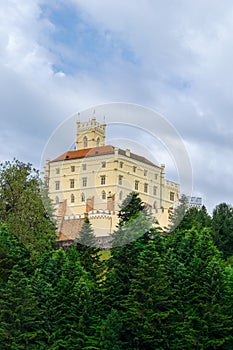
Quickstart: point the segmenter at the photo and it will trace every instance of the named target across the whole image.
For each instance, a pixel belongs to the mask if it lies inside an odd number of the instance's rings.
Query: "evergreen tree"
[[[179,204],[174,208],[171,210],[170,211],[169,218],[169,222],[167,230],[168,232],[172,232],[175,229],[181,224],[182,220],[183,219],[188,208],[188,200],[187,196],[183,195],[182,195],[179,200]]]
[[[167,273],[166,266],[164,259],[165,252],[164,239],[161,235],[155,233],[154,239],[149,242],[145,249],[141,253],[139,257],[139,262],[137,267],[134,271],[134,277],[130,286],[130,290],[127,298],[123,302],[125,306],[125,311],[123,316],[124,322],[124,339],[127,339],[127,345],[123,349],[146,349],[150,350],[159,349],[171,349],[169,341],[172,325],[171,319],[176,313],[176,309],[174,306],[174,291],[169,274]]]
[[[85,348],[88,350],[96,349],[100,350],[106,350],[110,349],[117,350],[122,350],[124,344],[121,339],[121,336],[123,332],[123,327],[122,314],[118,311],[113,308],[111,308],[110,312],[100,318],[98,323],[94,326],[96,331],[93,337],[89,338],[88,344],[90,345]]]
[[[89,336],[93,333],[91,326],[92,318],[95,311],[95,294],[97,289],[89,275],[83,268],[79,260],[79,256],[77,252],[73,247],[66,251],[59,249],[52,253],[46,253],[38,263],[33,280],[33,286],[41,311],[41,319],[42,325],[40,337],[40,342],[46,345],[45,349],[69,349],[73,350],[80,349],[84,349],[88,341]]]
[[[119,219],[119,226],[123,225],[127,222],[134,217],[138,215],[138,213],[143,213],[147,214],[145,205],[144,205],[137,192],[131,192],[123,201],[121,205],[120,210],[118,215]]]
[[[176,335],[171,341],[170,348],[175,349],[221,349],[231,333],[230,327],[230,318],[225,312],[223,299],[225,286],[223,261],[221,261],[219,252],[214,245],[208,230],[204,229],[199,232],[194,229],[187,231],[176,230],[168,239],[167,270],[173,280],[172,283],[175,290],[176,302],[176,307],[179,313],[179,317],[176,316],[173,323],[173,336]]]
[[[224,343],[222,347],[223,350],[231,350],[233,347],[233,336],[232,332],[233,316],[233,267],[231,266],[226,266],[224,276],[225,283],[224,284],[225,287],[222,306],[224,310],[224,312],[229,318],[229,325],[228,336]]]
[[[78,234],[79,234],[79,239],[78,237],[75,241],[76,248],[79,253],[81,263],[86,270],[87,271],[91,274],[95,281],[99,281],[98,280],[102,272],[102,265],[100,259],[100,250],[97,246],[96,242],[96,238],[94,234],[94,231],[88,218],[85,218],[84,222],[81,229]]]
[[[38,336],[40,332],[41,323],[40,318],[40,311],[38,307],[37,299],[34,295],[30,281],[26,275],[21,270],[18,266],[14,266],[11,274],[6,284],[1,286],[0,295],[0,343],[1,348],[8,350],[28,349],[28,350],[41,348],[35,344],[37,344]]]
[[[26,247],[20,242],[18,238],[9,232],[7,225],[2,223],[0,226],[0,281],[6,281],[11,273],[14,266],[16,265],[20,266],[23,270],[30,269],[29,258],[30,260],[30,253]]]
[[[108,305],[110,305],[118,310],[122,310],[122,302],[128,294],[130,286],[131,280],[133,277],[133,271],[136,267],[138,263],[138,257],[140,253],[145,247],[150,240],[154,233],[150,228],[152,223],[144,205],[139,197],[137,193],[132,193],[123,201],[122,208],[119,213],[120,222],[119,223],[118,228],[113,235],[113,247],[111,250],[111,257],[108,261],[108,270],[106,274],[106,279],[104,282],[104,294]]]
[[[232,206],[225,203],[221,203],[215,208],[213,212],[212,223],[212,233],[214,241],[215,244],[218,248],[223,254],[224,258],[232,257],[233,253],[233,210]]]

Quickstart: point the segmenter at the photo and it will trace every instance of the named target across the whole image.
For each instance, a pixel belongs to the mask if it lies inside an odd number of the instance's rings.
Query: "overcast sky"
[[[15,157],[20,160],[32,162],[35,166],[39,167],[41,155],[44,146],[53,131],[67,118],[77,112],[95,105],[112,102],[126,102],[139,104],[162,113],[178,132],[185,143],[191,162],[193,171],[193,195],[202,197],[209,210],[221,202],[233,203],[232,193],[233,167],[233,11],[233,1],[201,0],[117,0],[43,0],[3,0],[0,6],[0,139],[1,143],[0,156],[1,161]]]

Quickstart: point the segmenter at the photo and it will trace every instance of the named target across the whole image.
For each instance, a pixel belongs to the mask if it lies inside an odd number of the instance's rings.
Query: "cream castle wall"
[[[76,138],[76,148],[77,150],[87,148],[91,148],[99,146],[103,146],[105,143],[106,125],[105,123],[101,124],[97,122],[95,117],[92,118],[92,119],[87,122],[83,122],[77,121]]]
[[[52,161],[47,163],[46,174],[48,179],[50,196],[56,205],[57,210],[60,203],[67,199],[67,207],[66,218],[73,216],[80,216],[87,212],[97,236],[106,235],[114,230],[118,221],[117,214],[123,201],[129,193],[133,191],[138,192],[142,201],[148,205],[153,216],[157,218],[161,226],[167,226],[168,222],[169,208],[178,200],[179,194],[179,185],[171,181],[165,180],[165,165],[160,166],[147,164],[131,157],[130,149],[125,151],[125,155],[121,154],[119,149],[115,147],[114,154],[104,154],[78,159],[71,159],[59,161]],[[83,139],[87,136],[88,148],[97,146],[96,139],[99,145],[104,145],[105,137],[105,124],[99,124],[94,117],[91,121],[85,123],[77,122],[77,138],[76,143],[78,151],[85,148]],[[138,190],[135,186],[135,181],[138,181]],[[147,192],[145,192],[145,184],[147,184]],[[59,182],[59,190],[56,187]],[[87,209],[87,202],[90,204]],[[105,184],[103,179],[105,175]]]

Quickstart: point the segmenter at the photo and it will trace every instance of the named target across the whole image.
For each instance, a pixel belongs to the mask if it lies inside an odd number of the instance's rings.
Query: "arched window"
[[[96,140],[96,146],[98,147],[100,144],[100,140],[99,136]]]
[[[88,140],[86,136],[83,138],[83,142],[84,148],[87,148],[88,146]]]
[[[103,189],[102,194],[102,200],[106,200],[106,193]]]
[[[119,200],[122,200],[123,196],[123,192],[121,191],[120,190],[119,196]]]
[[[155,186],[153,186],[153,195],[155,195],[156,197],[157,193],[157,187]]]
[[[81,201],[84,202],[85,202],[85,194],[83,192],[81,195]]]
[[[59,204],[59,197],[57,196],[56,195],[55,202],[56,205]]]
[[[71,203],[74,203],[75,202],[75,198],[74,194],[71,194]]]

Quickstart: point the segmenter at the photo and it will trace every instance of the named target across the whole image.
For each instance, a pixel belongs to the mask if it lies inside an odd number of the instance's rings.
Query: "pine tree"
[[[93,315],[96,310],[95,303],[95,299],[97,288],[90,276],[81,265],[77,251],[73,247],[66,251],[60,249],[50,253],[45,253],[38,263],[33,280],[33,286],[41,311],[41,320],[42,324],[40,338],[40,342],[46,344],[46,349],[69,349],[73,350],[80,349],[84,349],[88,341],[89,336],[91,336],[93,332],[91,325]]]
[[[213,212],[212,223],[212,233],[214,241],[214,242],[218,248],[223,254],[224,258],[232,257],[233,253],[233,210],[232,206],[225,203],[221,203],[215,208]]]
[[[164,239],[160,234],[155,234],[154,239],[149,242],[145,249],[140,253],[138,266],[134,269],[134,277],[131,283],[128,297],[123,302],[125,307],[125,311],[123,315],[124,325],[124,337],[127,341],[127,345],[124,349],[146,349],[150,350],[159,349],[170,349],[169,339],[172,328],[170,324],[172,318],[176,312],[174,305],[174,291],[169,274],[167,272],[164,257],[165,252]]]
[[[140,253],[145,247],[153,235],[153,231],[150,230],[152,224],[150,216],[147,212],[145,206],[142,202],[137,193],[132,193],[124,200],[119,215],[120,220],[119,223],[118,228],[113,235],[113,247],[111,250],[111,257],[108,261],[108,269],[106,275],[106,279],[104,282],[105,297],[108,305],[110,305],[118,310],[122,310],[122,302],[128,294],[130,286],[131,280],[133,277],[133,271],[136,267],[138,263],[138,257]]]
[[[18,238],[9,232],[7,225],[2,223],[0,226],[0,281],[6,281],[11,273],[13,268],[15,265],[20,266],[23,271],[31,268],[29,261],[30,257],[30,253],[28,249],[20,242]]]
[[[81,263],[86,270],[91,274],[95,281],[98,281],[103,269],[100,259],[100,250],[97,246],[93,228],[88,218],[85,218],[84,222],[81,229],[78,233],[80,237],[75,240],[75,244],[76,248],[79,253]]]
[[[0,296],[0,343],[3,349],[37,349],[37,342],[40,331],[41,324],[40,317],[40,312],[37,300],[34,294],[30,281],[27,276],[23,273],[19,267],[15,265],[12,270],[12,272],[8,279],[7,283],[1,287]]]
[[[224,268],[223,263],[220,258],[220,254],[214,245],[211,237],[207,229],[204,229],[199,232],[193,228],[192,230],[186,231],[177,230],[168,238],[167,270],[173,280],[172,284],[175,290],[176,306],[180,316],[175,318],[173,324],[173,335],[177,335],[171,341],[170,348],[175,349],[220,349],[227,340],[229,336],[229,316],[225,313],[223,305],[224,287]]]
[[[188,208],[188,200],[187,196],[184,195],[183,194],[179,200],[179,203],[175,208],[170,211],[168,228],[167,229],[168,232],[171,232],[175,230],[181,223],[182,225],[182,221]]]

